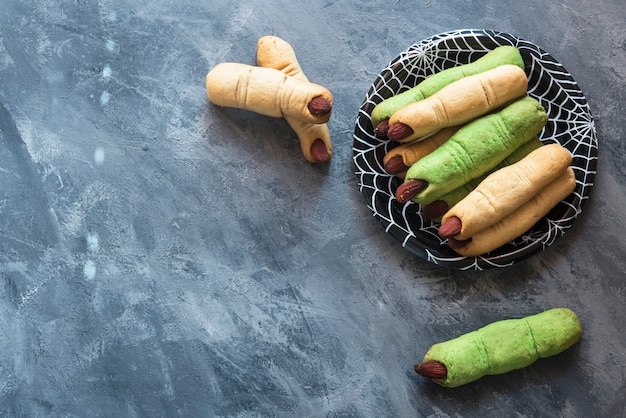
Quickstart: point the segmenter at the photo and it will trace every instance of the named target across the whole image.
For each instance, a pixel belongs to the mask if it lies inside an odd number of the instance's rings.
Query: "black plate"
[[[404,248],[432,263],[453,268],[478,270],[509,266],[546,249],[572,225],[589,196],[596,170],[597,156],[597,140],[593,118],[584,95],[572,77],[560,63],[538,46],[509,34],[495,31],[464,29],[436,35],[412,45],[382,70],[369,89],[357,117],[353,139],[353,156],[358,184],[368,206],[387,232],[400,242]],[[500,45],[513,45],[519,49],[524,60],[529,81],[528,95],[540,101],[550,118],[539,136],[543,143],[558,142],[572,153],[577,185],[573,193],[561,202],[545,217],[519,238],[487,254],[476,257],[464,257],[457,254],[437,234],[438,224],[423,219],[420,205],[414,202],[398,203],[393,194],[402,181],[386,173],[383,166],[383,157],[396,143],[376,138],[373,134],[373,128],[370,114],[374,107],[384,99],[411,88],[430,75],[450,67],[471,62]]]

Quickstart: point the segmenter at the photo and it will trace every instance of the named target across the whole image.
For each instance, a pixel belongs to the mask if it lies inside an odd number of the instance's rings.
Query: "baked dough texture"
[[[423,362],[438,361],[447,368],[447,377],[434,380],[441,386],[452,388],[478,380],[483,376],[501,374],[528,366],[540,358],[546,358],[563,352],[581,339],[582,327],[578,317],[575,312],[567,308],[554,308],[524,318],[503,320],[495,322],[451,340],[433,345],[425,355]]]
[[[309,82],[300,65],[294,50],[290,44],[279,37],[269,35],[260,38],[257,44],[257,65],[261,67],[272,68],[280,71],[289,76],[304,82]],[[326,148],[329,160],[332,156],[332,142],[329,128],[326,123],[311,123],[289,115],[285,115],[284,118],[299,138],[302,153],[307,161],[315,163],[318,162],[312,154],[311,149],[314,142],[318,139],[322,140]]]
[[[451,217],[458,217],[462,222],[461,232],[453,238],[459,240],[465,240],[491,225],[500,221],[515,211],[526,202],[530,200],[549,184],[556,180],[572,162],[572,157],[568,150],[556,142],[538,148],[516,163],[500,168],[481,181],[476,188],[463,199],[451,208],[442,218],[442,224]]]
[[[314,116],[307,107],[314,97],[322,97],[332,104],[332,95],[328,89],[322,86],[306,81],[299,80],[273,68],[267,68],[232,62],[224,62],[215,66],[206,76],[207,99],[218,106],[237,108],[256,112],[263,115],[280,118],[287,115],[309,123],[326,123],[330,117],[330,113],[320,116]]]

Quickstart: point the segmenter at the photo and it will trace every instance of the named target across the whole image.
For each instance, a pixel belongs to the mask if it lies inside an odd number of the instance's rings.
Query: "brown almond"
[[[383,139],[388,139],[387,132],[388,134],[389,125],[389,121],[390,120],[386,119],[382,121],[378,124],[378,125],[374,130],[374,134],[376,138]]]
[[[311,154],[313,158],[316,162],[323,163],[330,161],[330,155],[323,140],[321,138],[317,138],[311,145]]]
[[[443,222],[439,228],[438,233],[441,237],[446,238],[454,237],[456,235],[461,231],[462,227],[462,223],[461,219],[455,216],[451,216]]]
[[[401,184],[396,191],[395,196],[400,203],[404,203],[410,200],[418,194],[428,186],[428,184],[426,181],[417,179],[410,179]]]
[[[387,133],[387,136],[390,140],[395,141],[400,141],[408,137],[414,133],[413,129],[409,126],[405,124],[401,123],[397,123],[389,126]]]
[[[407,170],[408,168],[404,163],[403,159],[401,155],[397,155],[390,158],[385,164],[385,169],[387,173],[392,174],[398,174],[403,172]]]
[[[330,113],[332,109],[332,105],[330,101],[325,98],[321,96],[317,96],[312,99],[308,104],[308,108],[312,115],[319,117]]]
[[[437,361],[426,361],[428,362],[419,363],[414,365],[414,369],[416,373],[422,376],[435,379],[444,379],[447,375],[447,370],[446,366],[441,363]]]
[[[447,203],[443,200],[436,200],[422,207],[422,214],[425,220],[429,220],[438,218],[444,215],[448,211],[449,207]]]

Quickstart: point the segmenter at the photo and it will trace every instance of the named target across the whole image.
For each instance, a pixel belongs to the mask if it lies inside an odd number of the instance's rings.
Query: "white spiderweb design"
[[[369,89],[357,116],[353,140],[353,160],[358,184],[368,206],[387,232],[413,253],[435,264],[465,270],[479,270],[509,266],[547,248],[571,226],[589,197],[596,171],[597,155],[597,141],[594,122],[585,97],[572,77],[560,63],[536,45],[505,33],[486,30],[463,29],[437,35],[413,45],[392,61],[379,75]],[[472,61],[501,45],[513,45],[519,49],[524,59],[529,80],[528,94],[541,102],[550,117],[540,136],[543,143],[558,142],[573,154],[573,166],[576,176],[576,187],[573,193],[560,203],[542,220],[521,237],[490,253],[479,257],[462,257],[452,250],[437,234],[438,225],[423,220],[420,205],[413,202],[401,204],[395,199],[394,194],[401,181],[385,172],[382,162],[384,155],[396,144],[375,138],[370,114],[375,106],[386,98],[411,88],[428,76],[447,68]]]

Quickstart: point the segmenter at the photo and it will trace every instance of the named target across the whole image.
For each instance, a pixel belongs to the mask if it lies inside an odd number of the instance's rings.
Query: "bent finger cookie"
[[[453,236],[456,240],[463,240],[469,238],[491,225],[498,222],[513,212],[559,176],[572,163],[572,157],[568,150],[556,142],[541,147],[533,151],[516,163],[501,168],[495,171],[482,180],[474,190],[456,204],[443,216],[440,231],[440,235],[447,237]],[[455,223],[459,228],[451,229],[446,227],[453,218]]]
[[[433,378],[436,383],[444,387],[453,388],[473,382],[487,375],[495,375],[526,367],[530,365],[540,358],[546,358],[559,354],[572,346],[580,340],[582,335],[582,327],[579,319],[575,312],[567,308],[554,308],[523,318],[497,321],[448,341],[435,344],[428,350],[422,362],[414,366],[415,372],[423,376]]]
[[[299,139],[303,155],[311,163],[326,162],[330,160],[332,156],[332,143],[329,129],[326,123],[310,123],[289,115],[285,115],[285,119]],[[290,44],[281,38],[274,36],[263,36],[257,43],[257,64],[262,67],[273,68],[278,70],[296,79],[307,82],[309,81],[305,75],[297,59],[295,52]]]
[[[324,123],[329,120],[332,107],[332,95],[327,88],[313,83],[296,79],[276,69],[253,66],[241,63],[225,62],[215,66],[206,76],[206,87],[208,100],[217,105],[242,109],[273,117],[283,117],[287,115],[309,123]]]
[[[543,189],[536,195],[512,213],[500,221],[484,229],[465,240],[460,241],[453,238],[448,238],[448,244],[456,252],[464,256],[477,256],[494,250],[520,236],[527,231],[561,201],[567,197],[574,190],[576,185],[574,173],[572,167],[567,167],[559,177]]]

